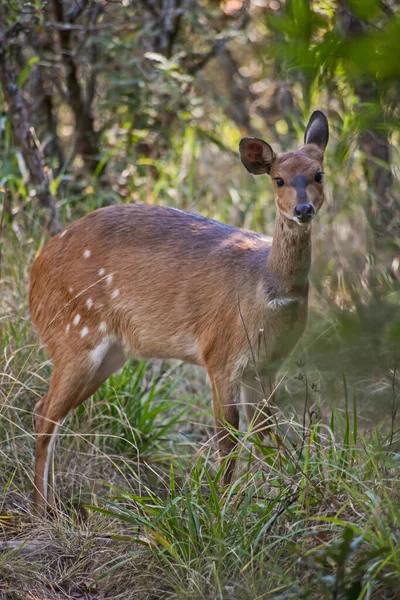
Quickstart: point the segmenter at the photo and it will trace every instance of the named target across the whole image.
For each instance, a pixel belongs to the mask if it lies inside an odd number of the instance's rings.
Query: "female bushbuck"
[[[212,386],[216,433],[221,454],[227,456],[235,447],[234,430],[239,424],[238,404],[241,394],[249,417],[258,429],[266,414],[256,408],[264,396],[258,385],[259,376],[266,376],[273,391],[275,376],[281,362],[292,350],[306,326],[309,269],[311,257],[311,222],[324,201],[322,165],[329,134],[327,119],[321,111],[312,114],[305,133],[305,146],[299,150],[277,156],[265,141],[253,138],[243,138],[239,146],[241,161],[247,170],[256,175],[268,173],[273,181],[277,212],[273,239],[179,210],[149,205],[125,205],[102,208],[80,219],[49,241],[33,264],[30,287],[30,307],[32,319],[49,351],[54,365],[49,392],[35,406],[36,433],[35,503],[41,515],[54,500],[50,471],[56,430],[68,413],[90,397],[111,374],[122,367],[129,357],[176,359],[205,366]],[[230,481],[234,465],[234,458],[226,461],[225,483]]]

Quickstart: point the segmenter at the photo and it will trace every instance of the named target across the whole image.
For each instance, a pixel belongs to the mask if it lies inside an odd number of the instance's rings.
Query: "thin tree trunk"
[[[32,69],[30,78],[31,82],[31,91],[30,96],[32,100],[30,112],[35,130],[40,140],[46,139],[43,149],[44,156],[50,158],[56,157],[57,161],[57,166],[53,169],[57,175],[64,162],[64,158],[57,132],[57,120],[54,107],[52,81],[46,75],[46,68],[41,65],[39,61]],[[46,43],[43,43],[36,30],[28,31],[28,38],[32,47],[41,59]]]
[[[58,33],[62,60],[66,74],[66,87],[70,106],[74,115],[76,125],[78,140],[78,150],[81,155],[88,170],[92,172],[95,172],[100,162],[100,147],[98,134],[94,128],[93,118],[90,107],[84,98],[84,94],[78,78],[78,70],[71,50],[70,43],[71,30],[65,29],[59,29]],[[82,0],[79,13],[71,13],[69,17],[65,17],[64,12],[63,0],[53,0],[52,5],[55,18],[58,23],[70,22],[78,16],[87,7],[89,0]]]
[[[148,20],[153,25],[148,29],[154,33],[145,38],[146,50],[159,53],[169,58],[171,57],[174,43],[178,34],[183,11],[182,4],[182,0],[142,0],[142,4],[147,12]]]
[[[16,75],[7,55],[7,33],[0,28],[0,81],[2,86],[3,96],[6,103],[15,139],[21,149],[24,160],[28,168],[31,180],[35,187],[39,202],[46,210],[48,215],[47,222],[47,227],[51,235],[56,234],[63,229],[53,196],[50,192],[48,180],[43,170],[41,158],[29,120],[27,108],[18,86]],[[7,21],[2,19],[4,23]]]

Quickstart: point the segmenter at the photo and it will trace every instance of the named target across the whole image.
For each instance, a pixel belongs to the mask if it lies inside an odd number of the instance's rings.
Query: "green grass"
[[[117,556],[106,573],[124,567],[145,552],[165,571],[171,587],[178,598],[253,598],[257,597],[292,598],[379,598],[396,591],[400,575],[399,526],[400,510],[395,478],[387,473],[396,463],[394,455],[384,450],[384,439],[379,447],[368,438],[360,440],[365,449],[357,449],[351,444],[339,444],[333,436],[323,437],[320,426],[316,424],[310,431],[302,461],[294,459],[289,469],[270,471],[251,457],[245,461],[249,469],[229,488],[221,492],[220,482],[221,468],[217,472],[206,456],[198,460],[190,475],[177,482],[172,467],[166,499],[151,493],[138,496],[114,487],[114,498],[106,500],[101,507],[91,507],[107,517],[120,519],[126,531],[125,538],[132,546],[131,553],[123,559]]]

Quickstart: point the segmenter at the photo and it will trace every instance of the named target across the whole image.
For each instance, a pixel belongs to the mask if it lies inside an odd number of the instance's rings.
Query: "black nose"
[[[305,204],[300,204],[295,207],[294,211],[294,215],[297,219],[299,221],[302,223],[307,223],[311,221],[311,220],[315,215],[315,210],[314,208],[311,204],[307,203],[303,203]]]

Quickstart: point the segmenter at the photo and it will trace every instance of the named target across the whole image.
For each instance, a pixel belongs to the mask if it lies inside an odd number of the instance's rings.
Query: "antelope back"
[[[245,338],[238,309],[238,297],[249,322],[258,310],[263,310],[265,299],[261,289],[270,242],[269,238],[227,226],[186,212],[150,205],[124,205],[100,209],[78,221],[48,243],[34,263],[31,276],[30,301],[32,319],[53,356],[64,355],[67,347],[73,352],[92,350],[106,337],[121,338],[126,349],[141,357],[178,358],[201,364],[212,346],[214,353],[220,345],[221,365]]]

